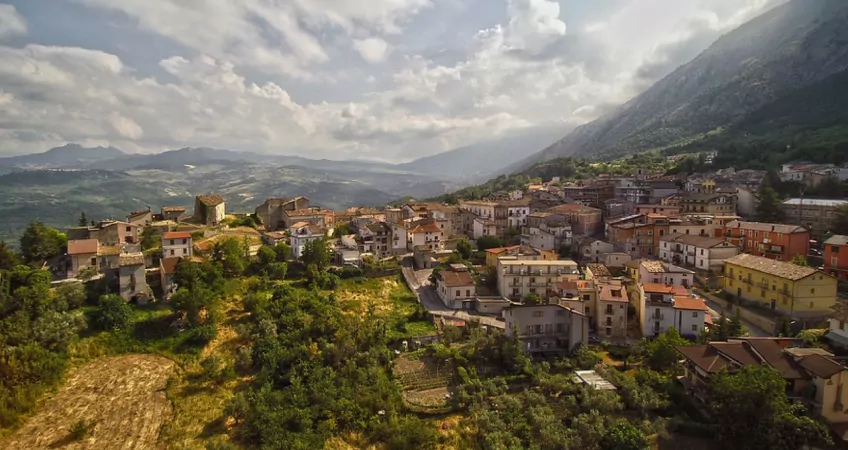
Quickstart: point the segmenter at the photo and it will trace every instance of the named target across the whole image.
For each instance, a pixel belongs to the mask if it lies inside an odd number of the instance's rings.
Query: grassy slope
[[[177,362],[177,370],[168,383],[166,392],[174,407],[174,417],[161,429],[160,442],[168,443],[168,448],[185,449],[203,449],[210,444],[230,440],[228,424],[221,420],[225,406],[235,393],[247,388],[252,380],[252,376],[242,376],[222,383],[204,380],[199,377],[201,359],[211,355],[217,356],[227,365],[233,364],[237,349],[251,343],[238,332],[247,319],[241,299],[246,285],[246,280],[230,280],[223,323],[219,328],[218,337],[203,349],[186,344],[186,335],[170,328],[174,312],[165,304],[152,304],[135,308],[133,323],[126,332],[95,332],[84,336],[71,347],[72,362],[76,367],[99,357],[130,353],[152,353],[170,358]],[[391,337],[397,339],[436,333],[431,322],[415,317],[418,307],[415,297],[399,276],[374,279],[347,279],[334,291],[346,310],[353,314],[364,314],[370,306],[387,318],[392,327],[389,331]]]

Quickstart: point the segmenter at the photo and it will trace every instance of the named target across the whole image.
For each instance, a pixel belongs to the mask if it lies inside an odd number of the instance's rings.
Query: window
[[[186,255],[187,253],[187,249],[183,248],[185,249],[182,249],[183,253],[183,255]]]
[[[612,305],[606,305],[606,314],[613,314],[613,312]]]
[[[461,296],[461,292],[460,290],[456,290],[456,295],[454,296],[459,297]]]
[[[811,294],[815,294],[815,290],[813,287],[811,290]]]
[[[174,256],[174,249],[170,249],[170,256]]]
[[[697,332],[697,328],[698,328],[696,324],[693,324],[692,326],[692,330],[693,332]]]
[[[129,226],[126,227],[126,232],[131,232],[132,230],[133,229]]]
[[[812,301],[810,301],[810,306],[809,304],[810,309],[813,309],[814,307],[814,302]]]
[[[470,297],[471,296],[470,291],[471,290],[466,290],[466,297]]]
[[[605,331],[606,336],[610,336],[611,334],[611,330],[610,328],[606,328]]]
[[[586,294],[587,295],[583,295],[583,300],[585,301],[589,301],[590,299],[590,295]]]
[[[170,239],[172,240],[169,240],[169,245],[173,245],[175,244],[175,240],[174,239]]]
[[[187,239],[183,239],[182,242],[182,244],[185,244],[183,245],[187,244]]]
[[[532,317],[543,317],[544,314],[543,311],[535,311],[532,313]]]
[[[693,312],[692,315],[693,318],[697,318],[698,317],[698,313],[697,312]]]
[[[532,327],[529,325],[527,325],[525,334],[527,335],[531,335],[532,333]]]
[[[765,290],[761,290],[760,296],[763,297],[765,297],[766,293],[766,291]]]
[[[704,249],[700,249],[700,254],[703,256],[705,253]]]
[[[97,265],[96,261],[96,257],[92,257],[90,261],[90,263],[92,266],[96,266]]]
[[[585,314],[587,314],[587,316],[590,312],[590,307],[586,306],[588,307],[585,307]]]

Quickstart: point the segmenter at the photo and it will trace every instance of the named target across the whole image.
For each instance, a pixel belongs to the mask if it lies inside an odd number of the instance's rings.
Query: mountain
[[[54,148],[42,153],[0,158],[0,166],[5,167],[74,167],[87,164],[94,162],[114,159],[129,156],[120,150],[110,147],[99,147],[89,148],[83,147],[77,144],[68,144],[61,147]]]
[[[848,68],[848,3],[843,0],[794,0],[774,8],[723,36],[692,61],[680,67],[638,96],[611,113],[576,129],[558,142],[521,162],[519,168],[537,161],[569,155],[605,158],[646,150],[682,144],[742,120],[750,113],[796,90],[815,83]]]
[[[397,169],[412,171],[419,173],[452,178],[472,182],[480,181],[501,173],[507,173],[502,169],[526,157],[529,152],[554,142],[564,132],[569,131],[563,127],[555,128],[537,128],[500,139],[483,142],[455,149],[438,154],[417,159],[411,162],[397,165]]]

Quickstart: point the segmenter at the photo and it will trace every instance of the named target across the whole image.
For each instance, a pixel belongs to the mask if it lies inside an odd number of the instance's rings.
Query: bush
[[[105,330],[121,330],[126,328],[130,323],[133,313],[133,309],[124,299],[117,295],[109,294],[101,297],[99,301],[99,307],[94,317],[94,321],[98,328]]]
[[[187,342],[197,345],[205,345],[212,341],[217,335],[217,328],[213,323],[192,328],[186,332],[188,333]]]
[[[211,380],[217,378],[220,372],[222,363],[220,358],[216,355],[211,355],[200,361],[200,368],[199,377],[204,380]]]
[[[238,372],[244,374],[249,373],[253,368],[253,357],[251,348],[247,346],[243,346],[238,349],[236,353],[235,360],[235,367]]]
[[[92,422],[81,419],[74,423],[69,427],[69,431],[68,438],[73,441],[79,441],[81,440],[92,432],[95,424]]]

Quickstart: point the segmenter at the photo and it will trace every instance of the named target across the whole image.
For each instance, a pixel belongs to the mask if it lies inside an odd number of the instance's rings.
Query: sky
[[[110,145],[128,152],[152,152],[184,147],[208,147],[333,159],[367,159],[402,162],[472,144],[520,134],[572,128],[614,109],[707,48],[716,38],[783,0],[147,0],[0,0],[0,156],[38,152],[69,142],[91,146]],[[515,149],[529,154],[542,149]]]

